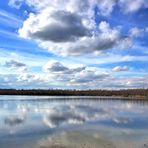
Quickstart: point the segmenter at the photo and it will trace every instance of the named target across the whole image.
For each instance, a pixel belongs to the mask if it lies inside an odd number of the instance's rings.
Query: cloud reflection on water
[[[49,110],[51,111],[44,113],[43,122],[51,128],[53,128],[58,127],[63,125],[78,124],[83,124],[86,122],[92,123],[98,121],[103,121],[108,120],[112,121],[116,123],[121,123],[125,124],[131,121],[128,117],[124,117],[112,114],[109,110],[107,112],[107,110],[100,107],[94,108],[93,106],[79,105],[67,106],[63,105],[65,106],[60,106],[60,108],[53,108]]]
[[[14,116],[6,117],[4,120],[5,125],[14,126],[16,126],[22,124],[25,120],[26,119],[25,116],[22,116],[18,115],[20,116],[15,115]]]
[[[44,138],[59,133],[63,131],[67,132],[74,129],[82,131],[86,131],[86,133],[93,134],[97,137],[101,135],[105,135],[109,138],[113,136],[117,139],[121,139],[122,138],[127,140],[131,138],[131,137],[135,138],[140,136],[141,138],[147,136],[148,120],[148,109],[147,105],[125,101],[127,102],[117,101],[108,101],[81,99],[77,100],[70,100],[34,101],[6,101],[0,102],[0,142],[2,141],[1,137],[9,137],[9,139],[12,133],[15,140],[21,136],[24,142],[25,137],[31,137],[33,140],[35,136],[39,141],[42,136],[44,140]],[[13,147],[16,148],[21,148],[19,147]]]
[[[11,101],[10,105],[9,103],[5,104],[4,102],[2,111],[6,109],[9,114],[7,114],[4,118],[4,124],[6,125],[13,126],[22,124],[26,119],[27,115],[28,117],[31,112],[31,115],[40,115],[40,119],[37,120],[42,120],[43,123],[49,127],[52,128],[77,124],[92,123],[98,123],[103,121],[107,121],[113,124],[110,124],[110,126],[114,124],[126,124],[134,122],[133,116],[135,113],[140,116],[146,116],[146,112],[148,111],[145,107],[134,104],[130,102],[123,103],[119,102],[114,103],[114,102],[107,101],[103,102],[95,101],[88,101],[74,100],[72,101],[62,101],[64,102],[55,101],[37,102],[39,101],[32,102],[34,101],[18,102],[14,102],[13,106]],[[12,109],[12,112],[10,112],[10,109]]]

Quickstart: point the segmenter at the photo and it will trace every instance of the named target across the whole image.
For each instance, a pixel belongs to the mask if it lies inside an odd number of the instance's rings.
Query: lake
[[[0,96],[0,148],[148,148],[148,102],[144,101],[128,101],[103,99],[99,99],[91,97],[53,97],[31,96]]]

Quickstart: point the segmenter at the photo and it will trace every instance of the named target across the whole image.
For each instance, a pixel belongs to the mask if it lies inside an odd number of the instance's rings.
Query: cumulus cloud
[[[117,66],[113,68],[112,71],[115,72],[128,71],[129,69],[129,67],[127,66]]]
[[[66,66],[61,63],[57,61],[49,61],[43,66],[43,70],[46,72],[53,73],[59,73],[70,74],[79,72],[83,70],[85,70],[85,66],[78,66],[75,68],[71,68],[67,66]]]
[[[0,75],[0,87],[3,88],[30,88],[41,88],[45,89],[52,88],[50,89],[56,88],[61,89],[65,88],[66,89],[103,89],[101,88],[108,89],[114,89],[143,88],[147,88],[148,86],[147,80],[148,76],[147,75],[143,76],[132,76],[127,77],[123,76],[118,77],[114,76],[114,73],[109,73],[101,72],[93,70],[91,71],[86,70],[81,72],[71,74],[51,73],[36,74],[30,73],[26,73],[6,75]]]
[[[60,63],[61,62],[55,61],[50,61],[46,63],[43,68],[46,72],[61,72],[69,70],[68,69],[68,68]]]
[[[80,84],[86,85],[90,83],[92,84],[96,82],[100,82],[109,77],[110,75],[110,74],[106,72],[102,72],[98,70],[91,67],[87,67],[80,65],[66,65],[57,61],[48,61],[43,67],[43,73],[38,74],[24,73],[17,75],[17,83],[29,85],[33,84],[44,85],[44,86],[57,84],[60,88],[61,85],[63,88],[63,85],[68,88],[71,84],[71,88],[75,88],[75,86],[82,85]]]
[[[66,81],[64,82],[68,81],[68,83],[73,84],[78,84],[92,82],[98,80],[102,80],[109,76],[109,73],[101,72],[98,71],[94,69],[92,69],[89,67],[82,66],[78,66],[74,68],[68,67],[69,66],[65,66],[61,63],[56,61],[50,61],[44,65],[43,68],[44,71],[50,74],[51,77],[57,80]]]
[[[144,0],[132,0],[134,1],[130,0],[119,0],[119,5],[125,13],[132,13],[138,11],[140,9],[144,8],[148,8],[148,2]]]
[[[43,41],[62,42],[74,41],[78,39],[80,37],[87,36],[89,35],[89,31],[82,23],[81,17],[74,13],[69,12],[65,11],[57,11],[49,12],[51,11],[50,9],[48,13],[46,10],[44,12],[37,16],[36,16],[32,14],[30,18],[31,24],[24,23],[24,29],[26,26],[26,33],[23,29],[19,31],[21,37],[30,37],[36,39],[42,40]],[[46,19],[47,20],[46,23],[42,20]],[[33,23],[36,22],[36,24]],[[33,27],[34,29],[31,28]],[[28,27],[28,31],[27,29]]]
[[[129,31],[130,36],[133,37],[139,37],[143,36],[144,32],[144,29],[139,29],[141,28],[133,27],[135,28],[131,28]]]
[[[115,5],[116,5],[116,0],[109,0],[111,1],[105,0],[96,0],[96,4],[99,10],[99,13],[104,16],[107,16],[111,14],[113,10]]]
[[[85,71],[81,71],[81,72],[76,74],[75,76],[71,81],[71,83],[75,83],[79,84],[84,83],[95,82],[99,80],[101,81],[102,80],[106,78],[107,77],[109,77],[109,74],[107,73],[101,73],[97,71],[93,70],[83,70]]]
[[[4,65],[6,67],[10,69],[11,70],[16,70],[20,72],[27,71],[27,65],[21,62],[14,60],[9,60],[11,61],[6,61]]]
[[[89,1],[91,0],[81,1],[74,1],[70,0],[66,1],[54,1],[49,5],[48,1],[43,1],[42,3],[38,0],[33,4],[28,0],[27,3],[32,6],[38,7],[39,10],[38,13],[30,13],[29,17],[25,20],[22,27],[18,30],[20,37],[28,39],[32,39],[36,40],[39,44],[39,46],[43,48],[48,49],[48,51],[58,55],[66,56],[70,55],[75,56],[79,55],[86,54],[96,53],[97,51],[115,48],[129,48],[132,42],[130,38],[122,34],[119,27],[111,27],[108,22],[102,21],[99,25],[96,25],[94,11],[94,7],[97,6],[100,14],[105,15],[109,15],[112,11],[115,4],[114,0],[109,1],[105,0],[97,0]],[[46,6],[40,6],[44,4]],[[62,8],[61,6],[62,3]]]
[[[80,0],[82,1],[76,0],[58,0],[53,0],[52,3],[48,0],[24,0],[9,0],[9,5],[13,7],[19,8],[19,7],[22,3],[26,3],[28,6],[32,7],[36,10],[38,11],[42,9],[44,9],[48,7],[53,8],[53,7],[59,9],[66,10],[74,12],[85,12],[89,10],[90,9],[94,8],[94,6],[97,6],[101,15],[107,16],[111,14],[114,9],[115,6],[118,5],[119,5],[124,12],[129,13],[135,12],[139,10],[139,9],[146,8],[148,7],[148,5],[147,1],[143,0],[133,0],[135,1],[127,0],[109,0],[111,1],[105,0]],[[62,5],[62,9],[61,7]]]
[[[18,82],[23,81],[27,81],[28,82],[33,81],[33,80],[35,77],[35,75],[26,73],[23,73],[17,76],[17,80]]]
[[[131,40],[129,37],[125,37],[121,35],[120,30],[117,28],[111,28],[109,24],[106,22],[100,22],[99,26],[98,27],[99,30],[95,34],[83,24],[79,21],[81,19],[69,18],[68,22],[65,21],[63,25],[63,22],[64,18],[67,20],[65,11],[62,15],[63,19],[59,19],[55,17],[55,15],[51,15],[54,16],[54,20],[48,15],[51,14],[46,12],[46,15],[41,13],[41,14],[37,15],[31,14],[29,18],[25,21],[23,26],[19,31],[20,36],[26,38],[31,38],[36,39],[39,43],[40,47],[44,48],[53,53],[59,55],[66,56],[70,55],[74,56],[83,54],[94,53],[97,51],[109,49],[114,48],[129,48],[131,45]],[[50,23],[43,24],[44,20],[50,21],[48,22]],[[57,16],[60,17],[60,15]]]
[[[144,80],[147,79],[147,75],[139,77],[137,76],[127,77],[129,78],[122,76],[118,77],[114,76],[113,72],[117,72],[128,71],[130,67],[124,66],[117,66],[113,68],[110,72],[108,70],[104,69],[100,69],[92,67],[80,65],[71,65],[73,64],[68,65],[64,63],[56,61],[48,61],[43,67],[43,72],[41,73],[21,73],[13,75],[0,75],[0,86],[4,88],[10,86],[8,87],[16,86],[14,87],[33,88],[37,87],[40,88],[61,88],[82,89],[99,89],[103,88],[106,89],[110,89],[135,88],[148,87],[148,83]]]

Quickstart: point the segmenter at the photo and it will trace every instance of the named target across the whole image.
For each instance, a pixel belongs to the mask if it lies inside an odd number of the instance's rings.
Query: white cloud
[[[127,14],[132,13],[144,8],[148,8],[148,2],[143,0],[134,0],[136,1],[128,0],[53,0],[52,2],[49,0],[10,0],[8,5],[18,8],[25,3],[29,6],[33,13],[28,14],[28,18],[24,22],[18,32],[20,36],[26,39],[34,39],[39,45],[39,46],[58,56],[54,56],[54,58],[62,60],[62,63],[57,61],[49,61],[47,64],[48,57],[46,56],[43,60],[42,56],[36,55],[33,57],[21,59],[23,61],[32,68],[33,73],[22,73],[16,76],[17,81],[21,85],[27,86],[27,84],[41,86],[57,85],[62,86],[72,85],[73,87],[88,88],[109,88],[113,87],[117,88],[128,87],[139,87],[141,84],[137,82],[137,85],[132,82],[131,78],[124,81],[121,77],[116,80],[113,75],[116,74],[112,72],[110,74],[104,70],[92,69],[87,66],[79,66],[73,67],[70,62],[82,63],[87,65],[94,64],[100,64],[129,61],[147,61],[147,56],[137,56],[112,54],[116,50],[129,48],[133,45],[134,37],[139,37],[148,29],[132,28],[129,32],[129,34],[122,34],[122,27],[116,26],[115,28],[106,21],[95,22],[94,8],[98,7],[98,13],[104,17],[108,17],[117,7]],[[18,64],[24,64],[17,61],[13,61],[6,63],[9,69],[24,71],[28,67]],[[128,71],[128,67],[117,66],[111,71]],[[7,18],[11,18],[11,14],[10,16],[0,11],[0,16]],[[36,74],[37,70],[33,69],[40,69],[44,63],[46,63],[43,67],[44,71],[40,73]],[[106,53],[106,55],[102,55],[98,58],[96,55],[102,52]],[[4,61],[4,57],[7,61],[8,56],[4,56],[0,61]],[[59,56],[67,56],[65,59],[60,57]],[[70,65],[64,64],[64,60]],[[9,81],[9,77],[4,80]],[[76,58],[71,56],[80,56]],[[113,49],[111,53],[109,49]],[[105,19],[110,20],[110,17]],[[138,81],[140,81],[137,77]]]
[[[82,23],[81,17],[79,15],[66,11],[53,11],[46,9],[48,10],[45,10],[39,15],[30,14],[30,16],[27,21],[24,22],[23,28],[19,30],[19,32],[20,36],[26,38],[28,37],[43,41],[59,42],[63,42],[74,41],[81,37],[90,35],[89,34],[89,31]],[[46,20],[46,24],[45,22]]]
[[[98,7],[99,11],[100,14],[106,16],[110,15],[114,9],[114,8],[117,4],[125,13],[130,13],[138,11],[139,9],[146,8],[148,7],[148,2],[145,0],[107,0],[80,0],[82,1],[76,0],[53,0],[51,4],[51,1],[49,0],[13,0],[9,0],[9,5],[12,7],[18,8],[23,4],[21,3],[25,3],[29,6],[33,8],[37,11],[38,11],[42,10],[48,7],[51,8],[64,10],[68,11],[81,13],[83,12],[87,13],[91,10],[96,6]]]
[[[8,4],[8,5],[17,9],[19,9],[21,7],[23,0],[10,0]]]
[[[29,82],[33,81],[33,80],[35,76],[36,75],[25,73],[23,73],[17,76],[17,80],[18,82],[25,81]]]
[[[49,61],[49,62],[45,64],[43,68],[45,71],[46,72],[62,72],[67,70],[69,69],[60,63],[61,62],[55,61]]]
[[[72,65],[70,67],[57,61],[48,61],[43,67],[43,71],[44,69],[45,73],[38,74],[24,73],[18,75],[17,78],[17,82],[20,83],[32,83],[51,84],[55,84],[67,86],[72,85],[72,87],[74,87],[80,84],[88,84],[89,82],[93,83],[97,81],[102,81],[106,78],[110,76],[109,75],[107,72],[101,72],[98,70],[90,67],[78,66],[77,67]]]
[[[15,70],[19,72],[23,72],[27,71],[27,65],[21,62],[14,60],[9,60],[11,61],[6,61],[4,65],[5,67],[10,69],[11,70]]]
[[[70,66],[72,67],[69,67],[59,62],[54,60],[55,61],[52,60],[50,61],[49,61],[43,66],[43,70],[46,72],[51,73],[57,73],[70,74],[79,72],[83,70],[85,70],[85,66],[78,66],[74,68],[73,67],[75,66],[71,65]]]
[[[142,37],[144,33],[144,29],[139,29],[141,28],[133,27],[135,28],[131,28],[129,31],[130,36],[133,37]]]
[[[116,123],[124,123],[125,124],[130,122],[130,121],[129,117],[114,117],[112,120]]]
[[[123,36],[119,28],[120,27],[111,27],[108,22],[102,21],[98,26],[95,21],[94,6],[98,6],[100,14],[107,16],[112,12],[115,5],[116,1],[112,0],[108,1],[108,0],[85,0],[80,1],[76,0],[75,1],[71,0],[54,0],[50,4],[48,0],[39,1],[41,0],[30,1],[32,0],[27,0],[26,2],[28,5],[36,8],[37,13],[30,13],[29,17],[25,20],[22,27],[18,30],[20,37],[28,39],[33,39],[38,42],[40,47],[48,49],[48,51],[58,55],[67,56],[69,55],[76,56],[84,54],[94,54],[102,50],[110,49],[115,48],[127,48],[131,47],[132,43],[131,38],[124,35]]]
[[[117,66],[113,68],[112,71],[115,72],[128,71],[130,69],[128,68],[130,67],[126,66],[121,67],[123,66]]]
[[[39,88],[50,89],[48,88],[54,89],[58,88],[59,89],[100,89],[114,89],[143,88],[147,88],[148,86],[147,79],[147,75],[139,76],[128,76],[117,77],[112,73],[108,73],[90,70],[83,70],[83,71],[76,73],[65,75],[67,74],[63,74],[55,73],[57,74],[51,73],[47,73],[37,74],[29,73],[10,75],[11,74],[0,75],[0,87],[3,88],[28,88],[26,89],[33,88]]]
[[[148,2],[145,0],[119,0],[119,5],[125,13],[132,13],[138,11],[140,9],[144,8],[148,8]]]
[[[109,74],[104,72],[99,72],[96,70],[85,70],[81,71],[81,72],[76,74],[72,80],[70,82],[73,84],[83,84],[81,83],[88,84],[89,82],[93,83],[99,80],[99,81],[103,81],[105,78],[109,77]]]
[[[113,10],[115,5],[116,5],[116,0],[108,0],[110,1],[106,0],[96,0],[95,2],[97,6],[99,9],[99,13],[104,16],[107,16],[111,14]]]
[[[46,10],[37,15],[31,14],[30,13],[30,17],[25,21],[23,26],[19,31],[20,36],[24,38],[31,38],[37,40],[39,43],[40,47],[44,48],[53,53],[59,55],[66,56],[70,55],[75,56],[83,54],[94,53],[94,55],[96,51],[104,50],[114,48],[129,48],[131,45],[131,39],[127,37],[122,36],[118,27],[116,28],[111,28],[109,24],[106,22],[100,22],[99,26],[99,30],[95,34],[91,31],[92,30],[83,24],[83,17],[77,16],[76,14],[72,14],[68,12],[63,12],[63,14],[57,16],[57,12],[46,12],[52,10]],[[64,18],[65,22],[63,23]],[[72,24],[71,26],[71,22],[73,22]],[[46,22],[48,23],[43,23]]]

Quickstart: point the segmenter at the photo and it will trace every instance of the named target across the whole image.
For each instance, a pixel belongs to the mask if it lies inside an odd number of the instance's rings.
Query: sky
[[[29,89],[35,88],[36,89],[110,89],[148,88],[148,0],[6,0],[4,1],[0,1],[0,88]]]

